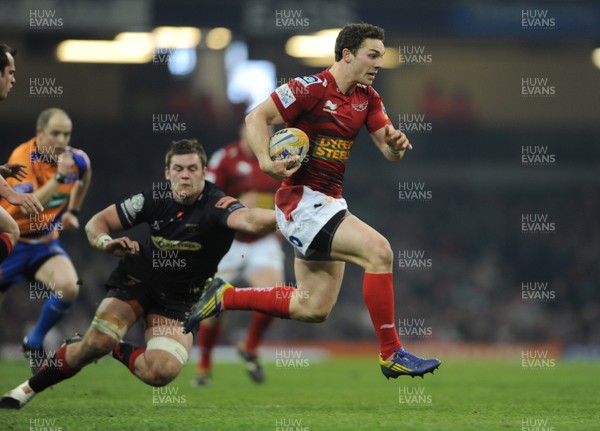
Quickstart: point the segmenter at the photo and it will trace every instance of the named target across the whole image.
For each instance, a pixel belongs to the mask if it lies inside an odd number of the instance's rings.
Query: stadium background
[[[399,67],[382,70],[373,85],[383,97],[393,124],[412,123],[407,133],[415,149],[399,164],[386,163],[364,133],[357,141],[348,167],[345,193],[352,211],[387,236],[395,253],[396,310],[405,325],[425,329],[427,336],[406,336],[406,342],[553,343],[564,355],[600,355],[599,261],[600,257],[599,147],[600,73],[591,56],[600,39],[600,8],[592,1],[496,2],[302,1],[201,2],[156,0],[68,1],[8,1],[0,3],[0,39],[17,48],[17,83],[7,100],[0,104],[0,158],[6,161],[13,147],[33,136],[37,113],[53,105],[67,110],[74,122],[72,145],[84,149],[92,160],[94,179],[80,217],[83,224],[95,213],[121,197],[162,179],[162,157],[170,140],[196,136],[210,154],[235,138],[247,104],[228,101],[224,50],[208,49],[204,36],[196,49],[197,65],[189,75],[173,76],[165,63],[125,64],[86,64],[58,62],[55,47],[65,39],[111,39],[122,31],[149,31],[160,26],[195,26],[205,34],[215,26],[231,29],[233,41],[246,42],[250,60],[269,60],[276,66],[274,87],[295,76],[315,73],[323,67],[311,67],[285,53],[285,42],[291,37],[364,20],[386,29],[386,46]],[[375,340],[361,294],[361,272],[348,266],[340,298],[328,322],[318,325],[279,321],[268,334],[268,342],[342,340],[356,342]],[[77,305],[49,342],[85,329],[103,292],[103,282],[117,260],[89,248],[82,230],[61,235],[84,283]],[[0,311],[0,344],[4,355],[10,355],[37,316],[41,303],[30,299],[27,283],[12,287]],[[31,11],[49,11],[62,20],[60,26],[31,25]],[[177,116],[173,123],[184,124],[185,132],[157,133],[156,123],[167,114]],[[522,218],[535,213],[548,221],[538,232],[523,231]],[[553,21],[526,27],[522,21],[524,11],[545,12]],[[523,300],[524,288],[545,285],[553,298]],[[301,14],[300,25],[277,25],[276,12]],[[522,152],[533,149],[549,156],[524,166]],[[420,51],[425,56],[400,66],[399,55]],[[60,95],[35,96],[36,89],[61,87]],[[416,187],[426,192],[413,201],[400,191]],[[240,334],[230,329],[222,343],[236,342]],[[248,316],[238,312],[232,319],[239,329]],[[421,256],[410,269],[399,258]],[[525,91],[554,93],[527,97]],[[288,265],[288,280],[293,282],[293,273]],[[247,87],[260,84],[247,78]]]

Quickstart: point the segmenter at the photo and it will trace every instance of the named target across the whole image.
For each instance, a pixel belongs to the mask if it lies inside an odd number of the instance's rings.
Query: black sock
[[[80,371],[69,366],[66,361],[66,346],[62,346],[52,357],[46,359],[42,367],[33,377],[29,379],[29,385],[33,391],[37,393],[42,391],[47,388],[71,377]]]

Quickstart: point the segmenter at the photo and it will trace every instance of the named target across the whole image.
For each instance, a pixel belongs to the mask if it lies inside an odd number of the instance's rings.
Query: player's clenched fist
[[[57,165],[58,172],[64,175],[68,175],[75,163],[73,158],[73,154],[68,146],[65,151],[59,155]]]
[[[273,161],[269,160],[269,166],[263,166],[261,163],[261,169],[266,173],[275,179],[282,180],[292,175],[300,168],[301,164],[299,156],[292,156],[292,157],[280,160]]]
[[[103,250],[114,255],[118,257],[123,257],[126,255],[138,255],[140,250],[139,243],[127,237],[121,237],[105,242],[103,246]]]

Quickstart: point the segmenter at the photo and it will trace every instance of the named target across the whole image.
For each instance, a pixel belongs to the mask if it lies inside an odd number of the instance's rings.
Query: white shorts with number
[[[302,196],[295,195],[291,202],[277,202],[275,207],[278,227],[284,236],[295,248],[300,254],[306,256],[308,248],[317,234],[334,215],[343,210],[348,210],[346,200],[342,198],[338,199],[328,196],[303,185]],[[286,219],[286,208],[289,214]]]
[[[285,256],[282,250],[280,240],[272,234],[252,242],[245,242],[234,240],[230,249],[219,263],[217,276],[225,280],[230,283],[234,283],[242,280],[247,281],[254,271],[267,268],[283,272],[284,268],[284,260]]]

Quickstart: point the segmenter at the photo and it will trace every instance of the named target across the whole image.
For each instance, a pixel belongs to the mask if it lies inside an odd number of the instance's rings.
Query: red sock
[[[252,354],[255,354],[262,337],[266,331],[274,317],[257,312],[252,313],[252,318],[245,343],[245,347],[248,352]]]
[[[386,360],[394,351],[402,346],[397,334],[396,329],[394,313],[394,302],[393,279],[392,273],[379,274],[365,273],[363,284],[363,296],[380,343],[381,355]]]
[[[282,318],[289,319],[289,306],[292,295],[297,289],[290,286],[278,286],[280,287],[258,288],[231,288],[226,290],[223,297],[223,309],[228,310],[254,310],[272,316]]]
[[[3,262],[8,256],[11,252],[13,247],[10,237],[5,233],[0,233],[0,262]]]
[[[135,375],[135,367],[134,365],[137,358],[146,351],[146,347],[139,347],[132,352],[128,362],[128,367],[131,373]]]
[[[210,327],[202,322],[200,325],[200,330],[197,337],[197,343],[201,353],[199,362],[198,363],[198,370],[210,370],[212,365],[212,351],[218,340],[219,339],[223,329],[223,325],[219,321],[214,327]]]

